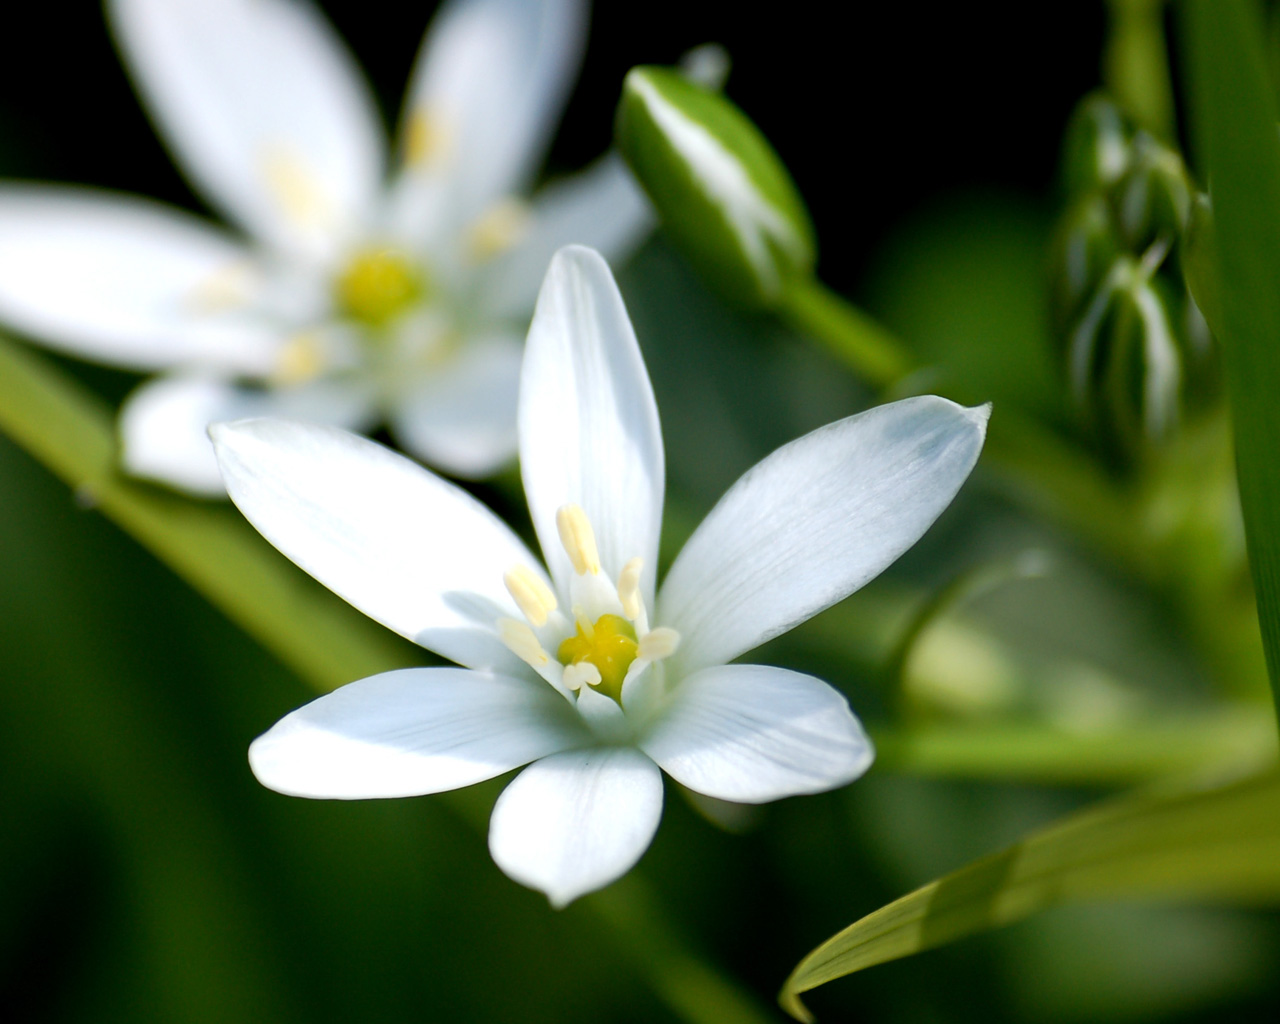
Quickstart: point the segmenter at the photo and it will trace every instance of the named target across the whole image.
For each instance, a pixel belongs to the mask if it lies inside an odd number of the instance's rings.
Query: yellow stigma
[[[402,252],[388,248],[372,247],[357,252],[334,282],[335,301],[340,310],[349,317],[371,327],[384,327],[422,298],[426,290],[422,272]]]
[[[567,666],[589,663],[599,672],[600,680],[595,688],[620,702],[622,684],[631,665],[637,656],[638,646],[632,625],[624,618],[611,614],[604,614],[594,624],[582,619],[578,621],[576,635],[567,638],[560,644],[557,654],[561,663]]]
[[[557,511],[556,522],[560,539],[577,575],[598,574],[601,568],[594,533],[586,514],[581,507],[573,504],[566,504]]]

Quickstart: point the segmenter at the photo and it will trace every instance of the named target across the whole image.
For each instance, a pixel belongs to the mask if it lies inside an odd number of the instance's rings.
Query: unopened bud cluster
[[[1133,126],[1114,103],[1101,93],[1082,100],[1067,128],[1062,169],[1067,202],[1054,239],[1052,254],[1054,326],[1073,402],[1098,440],[1122,458],[1169,436],[1190,393],[1210,388],[1210,331],[1183,281],[1181,265],[1196,194],[1180,154],[1148,133]]]

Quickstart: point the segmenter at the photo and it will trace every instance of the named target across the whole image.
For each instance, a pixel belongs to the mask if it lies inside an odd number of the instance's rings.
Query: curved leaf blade
[[[1189,59],[1187,81],[1195,139],[1207,169],[1213,212],[1212,250],[1199,256],[1209,267],[1195,268],[1201,293],[1216,296],[1209,312],[1223,349],[1234,430],[1241,501],[1264,646],[1273,694],[1280,694],[1280,476],[1274,472],[1274,451],[1280,435],[1280,344],[1280,292],[1274,285],[1280,273],[1280,137],[1276,132],[1277,112],[1264,61],[1262,24],[1258,4],[1244,0],[1195,0],[1182,6]]]
[[[1211,789],[1199,786],[1127,797],[1080,812],[1011,846],[930,883],[854,923],[809,953],[787,979],[778,1000],[785,1009],[802,1022],[814,1019],[800,1000],[800,994],[840,977],[1022,919],[1058,904],[1120,898],[1194,898],[1269,904],[1280,903],[1280,771],[1272,771]]]

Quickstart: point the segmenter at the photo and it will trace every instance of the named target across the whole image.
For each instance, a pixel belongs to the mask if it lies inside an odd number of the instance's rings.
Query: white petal
[[[485,305],[501,316],[526,316],[533,305],[550,259],[557,250],[569,244],[581,244],[596,249],[613,265],[626,260],[652,229],[655,219],[650,203],[617,153],[609,153],[584,171],[551,184],[539,192],[533,202],[531,227],[521,242],[494,265],[485,288]]]
[[[503,573],[519,564],[536,571],[538,563],[512,531],[474,498],[402,456],[368,440],[337,429],[264,419],[214,425],[211,431],[229,495],[254,526],[290,559],[366,614],[421,645],[472,668],[492,668],[519,675],[528,669],[498,641],[495,625],[499,618],[520,616],[503,583]]]
[[[420,49],[405,104],[406,160],[405,183],[430,191],[455,228],[472,221],[490,205],[506,195],[524,193],[546,150],[579,63],[586,27],[586,9],[581,0],[451,0],[437,15]]]
[[[557,252],[548,271],[529,334],[521,382],[519,417],[520,457],[525,488],[535,528],[552,573],[564,594],[573,571],[559,540],[555,519],[557,509],[568,502],[582,506],[594,528],[603,569],[613,580],[631,557],[643,558],[642,593],[651,602],[662,510],[664,479],[663,449],[656,405],[634,332],[606,262],[593,250],[572,246]]]
[[[278,391],[247,390],[220,379],[202,376],[177,376],[152,380],[138,387],[122,405],[119,424],[124,469],[133,475],[159,481],[202,496],[224,497],[227,493],[208,432],[210,423],[266,415],[286,416],[313,422],[354,428],[368,424],[373,405],[367,397],[340,382],[318,381],[308,386]]]
[[[414,389],[392,413],[392,429],[399,443],[425,461],[458,477],[479,478],[490,475],[514,458],[516,448],[516,406],[523,346],[513,337],[466,338],[461,353]]]
[[[872,746],[843,696],[820,679],[783,669],[752,664],[710,667],[681,681],[658,721],[640,745],[671,777],[697,792],[720,799],[748,803],[760,803],[792,795],[821,792],[848,783],[865,772],[873,758]]]
[[[255,775],[264,786],[289,795],[318,798],[353,799],[412,796],[469,786],[534,760],[585,742],[585,734],[565,700],[543,682],[452,668],[411,668],[376,675],[347,685],[292,712],[251,744],[248,757]]]
[[[276,349],[275,333],[246,318],[244,305],[255,298],[262,281],[247,249],[197,218],[146,200],[87,189],[32,186],[0,187],[0,319],[57,347],[98,361],[142,369],[198,364],[251,374],[268,371]]]
[[[724,663],[798,624],[867,583],[912,546],[949,504],[975,464],[983,441],[989,408],[966,409],[942,398],[924,396],[884,405],[823,427],[782,447],[746,473],[722,498],[677,557],[659,595],[657,622],[680,630],[682,644],[671,660],[678,678],[705,666]]]
[[[311,4],[287,0],[112,0],[109,7],[118,41],[140,93],[186,174],[208,197],[259,239],[297,253],[322,256],[357,225],[367,222],[381,182],[384,144],[373,97],[341,40]]]
[[[581,895],[604,886],[625,874],[640,858],[655,833],[663,809],[661,773],[651,760],[632,747],[573,750],[540,760],[521,773],[498,798],[491,820],[488,846],[495,861],[508,876],[547,895],[554,906],[561,908]]]

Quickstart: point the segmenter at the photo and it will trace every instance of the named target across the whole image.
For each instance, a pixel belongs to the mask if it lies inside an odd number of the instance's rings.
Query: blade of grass
[[[1280,288],[1280,149],[1275,103],[1265,66],[1258,6],[1245,0],[1192,0],[1182,5],[1189,68],[1188,87],[1198,152],[1207,164],[1214,221],[1213,273],[1220,306],[1220,330],[1234,427],[1240,492],[1264,646],[1273,695],[1280,693],[1280,474],[1275,473],[1275,450],[1280,438]]]
[[[813,1020],[798,996],[839,977],[1026,918],[1039,910],[1065,903],[1127,898],[1193,898],[1269,904],[1280,902],[1280,773],[1275,771],[1211,789],[1198,787],[1127,797],[1080,813],[929,884],[859,920],[809,953],[786,980],[779,998],[784,1008],[800,1021]]]
[[[1146,720],[1114,729],[1080,735],[1040,724],[1001,723],[960,725],[922,725],[892,730],[870,729],[877,752],[876,770],[924,777],[981,779],[1063,785],[1113,785],[1209,770],[1258,768],[1276,759],[1277,738],[1269,714],[1259,709],[1238,707],[1195,716]]]
[[[369,674],[422,661],[413,649],[357,613],[279,556],[225,503],[199,503],[122,476],[116,469],[114,420],[103,402],[54,371],[47,361],[0,337],[0,427],[73,489],[82,503],[96,508],[146,547],[293,670],[323,691]]]

